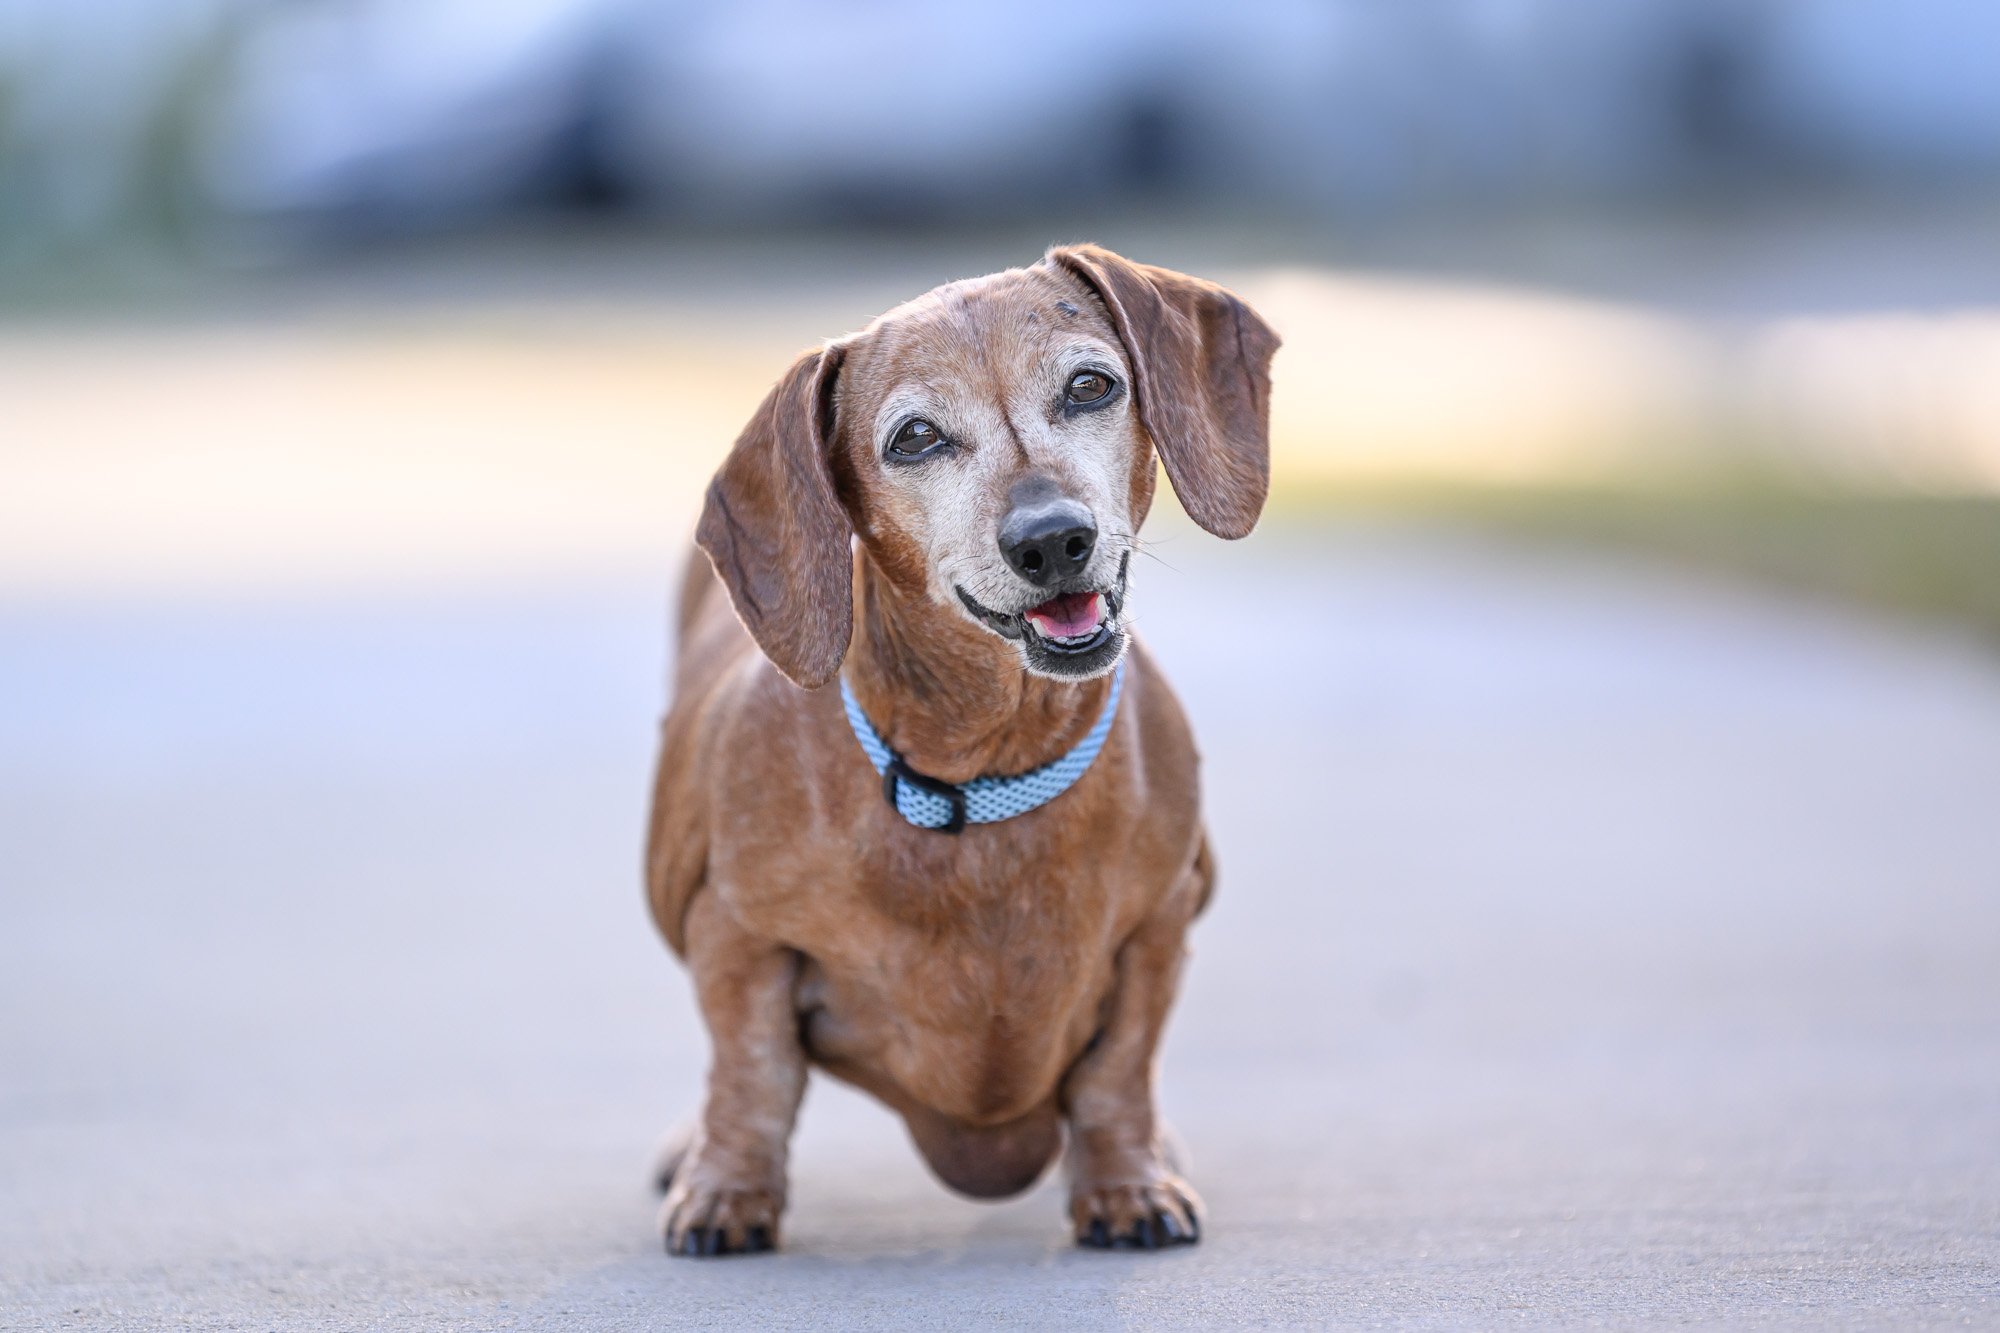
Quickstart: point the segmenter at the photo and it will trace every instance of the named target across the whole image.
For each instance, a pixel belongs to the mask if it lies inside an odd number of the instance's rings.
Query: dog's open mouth
[[[955,589],[961,601],[971,614],[995,633],[1020,643],[1030,667],[1048,675],[1074,678],[1097,675],[1113,666],[1122,651],[1124,631],[1120,623],[1130,555],[1121,563],[1115,588],[1066,591],[1015,614],[1000,612],[984,606],[962,587]]]
[[[1110,632],[1105,595],[1094,591],[1061,594],[1024,612],[1022,618],[1029,630],[1037,635],[1050,650],[1064,653],[1088,651]]]

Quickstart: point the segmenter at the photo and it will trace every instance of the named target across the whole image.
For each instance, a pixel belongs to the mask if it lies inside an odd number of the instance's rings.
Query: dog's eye
[[[938,445],[942,438],[936,428],[928,421],[918,418],[904,423],[892,438],[888,446],[891,453],[904,457],[914,457],[927,453]]]
[[[1112,390],[1112,381],[1105,375],[1092,371],[1084,371],[1073,376],[1066,389],[1066,399],[1070,404],[1087,405],[1102,401]]]

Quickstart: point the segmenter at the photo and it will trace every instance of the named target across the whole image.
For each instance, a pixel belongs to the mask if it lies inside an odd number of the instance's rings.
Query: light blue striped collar
[[[992,823],[1022,814],[1049,802],[1072,786],[1091,765],[1106,741],[1117,710],[1125,667],[1121,660],[1114,673],[1104,709],[1088,734],[1071,750],[1048,764],[1016,776],[983,776],[955,785],[918,773],[888,746],[863,712],[844,675],[841,679],[841,692],[847,718],[861,748],[884,781],[885,796],[909,824],[955,835],[968,823]]]

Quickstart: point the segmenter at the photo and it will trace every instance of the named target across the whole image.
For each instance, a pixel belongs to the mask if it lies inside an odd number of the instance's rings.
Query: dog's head
[[[1155,449],[1186,512],[1206,530],[1230,539],[1250,532],[1268,493],[1268,368],[1279,339],[1255,313],[1222,287],[1087,246],[1055,248],[1037,265],[941,287],[800,358],[762,404],[712,483],[697,534],[760,648],[794,682],[815,689],[836,675],[851,636],[851,538],[902,592],[933,603],[1016,645],[1029,672],[1077,679],[1110,671],[1124,651],[1130,556],[1153,494]]]

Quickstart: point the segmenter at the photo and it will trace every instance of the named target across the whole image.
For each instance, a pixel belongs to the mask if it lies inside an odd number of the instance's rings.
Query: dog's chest
[[[1098,1006],[1110,983],[1120,904],[1126,896],[1100,867],[1072,867],[1062,875],[1043,865],[1011,872],[999,862],[973,856],[971,863],[912,865],[883,860],[857,866],[855,878],[842,886],[826,929],[800,941],[811,981],[800,1002],[813,1016],[809,1029],[814,1055],[831,1062],[859,1061],[878,1068],[930,1106],[978,1119],[1043,1097],[1098,1023]]]

